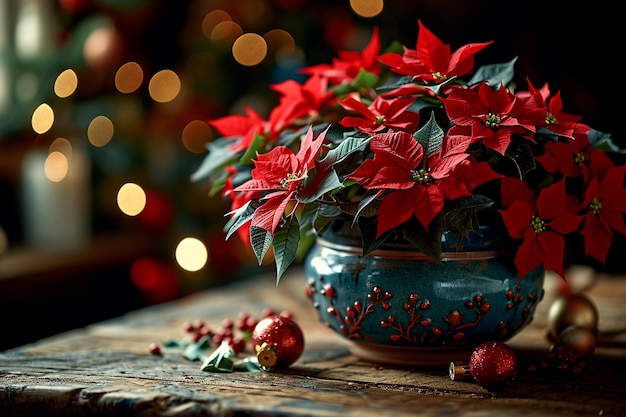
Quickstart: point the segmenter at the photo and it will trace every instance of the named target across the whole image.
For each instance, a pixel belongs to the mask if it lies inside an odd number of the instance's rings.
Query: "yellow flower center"
[[[585,155],[581,152],[579,152],[575,155],[574,160],[574,161],[577,165],[581,166],[584,165],[587,161],[587,159]]]
[[[414,181],[421,184],[427,183],[433,181],[432,177],[429,173],[430,170],[418,169],[420,170],[411,170],[411,176]]]
[[[487,116],[486,120],[485,121],[485,126],[491,129],[495,129],[499,127],[501,120],[499,116],[494,114],[490,112]]]
[[[545,222],[537,216],[533,215],[531,218],[530,224],[531,228],[535,231],[536,234],[540,234],[541,232],[545,231]]]
[[[589,209],[597,216],[602,209],[602,203],[596,196],[589,205]]]
[[[446,75],[441,73],[441,72],[438,71],[432,74],[435,79],[440,80],[442,81],[447,79],[447,77]]]
[[[383,124],[386,120],[386,119],[384,115],[380,115],[375,117],[374,123],[377,125]]]
[[[546,115],[546,117],[545,121],[547,125],[557,125],[558,123],[558,121],[551,112]]]
[[[299,177],[299,175],[295,173],[290,173],[292,174],[288,174],[288,176],[280,181],[280,184],[282,188],[287,189],[289,186],[290,182],[294,181],[295,180]]]

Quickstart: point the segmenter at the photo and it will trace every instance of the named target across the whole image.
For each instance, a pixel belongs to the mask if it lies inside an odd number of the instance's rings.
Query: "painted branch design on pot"
[[[402,310],[406,313],[406,317],[399,317],[395,314],[390,314],[379,322],[380,326],[393,332],[388,338],[394,343],[427,346],[464,343],[469,331],[478,327],[482,320],[490,313],[495,314],[491,303],[480,292],[465,301],[460,308],[450,310],[446,315],[441,317],[442,325],[428,315],[432,307],[429,300],[423,299],[416,293],[410,293],[402,306]],[[309,280],[306,289],[307,297],[312,300],[316,309],[321,309],[320,304],[326,304],[325,313],[334,318],[339,330],[346,338],[354,340],[368,340],[365,319],[379,309],[391,310],[394,294],[375,285],[367,296],[367,301],[357,300],[351,301],[347,306],[337,305],[337,289],[331,284],[324,282],[323,276],[319,276],[317,280]],[[506,291],[505,319],[498,322],[497,331],[502,338],[522,327],[532,314],[534,305],[539,301],[538,295],[534,293],[523,296],[520,285]],[[326,302],[316,301],[316,294],[321,295]],[[521,312],[521,316],[519,320],[514,320]],[[469,316],[474,317],[468,321]]]
[[[365,309],[361,301],[354,301],[353,305],[346,308],[346,314],[342,317],[339,312],[333,304],[332,298],[329,298],[329,306],[327,310],[328,314],[333,315],[340,321],[339,329],[347,338],[360,340],[364,338],[361,332],[362,329],[361,324],[366,317],[374,312],[375,308],[380,305],[382,309],[387,310],[391,307],[388,301],[392,298],[392,294],[388,292],[383,292],[381,288],[377,286],[373,288],[371,293],[367,295],[368,303]],[[326,284],[331,288],[330,284]]]
[[[515,290],[509,289],[506,294],[508,301],[505,307],[506,312],[510,315],[512,311],[512,318],[517,317],[518,308],[522,308],[521,315],[521,319],[516,323],[512,323],[511,319],[499,322],[498,329],[499,334],[504,337],[522,327],[528,319],[532,318],[533,307],[538,303],[539,299],[538,295],[535,293],[530,293],[525,297],[521,293],[521,286],[517,284]],[[528,301],[525,306],[521,307],[521,305],[524,301]]]

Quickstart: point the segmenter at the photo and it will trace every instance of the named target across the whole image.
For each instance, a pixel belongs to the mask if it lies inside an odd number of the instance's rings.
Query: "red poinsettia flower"
[[[246,149],[252,141],[255,135],[263,131],[265,123],[264,119],[255,111],[251,107],[244,106],[245,115],[230,115],[220,118],[208,121],[208,124],[214,128],[225,138],[234,139],[230,149],[234,152],[242,151]]]
[[[540,89],[535,88],[527,78],[528,91],[524,92],[516,93],[516,96],[523,99],[525,111],[524,115],[530,121],[538,127],[544,127],[553,132],[561,136],[574,139],[574,133],[585,134],[591,129],[584,124],[578,123],[581,117],[573,115],[563,112],[563,104],[560,92],[557,92],[551,99],[549,88],[547,83]]]
[[[320,110],[329,105],[335,100],[334,93],[328,90],[328,80],[315,73],[302,84],[294,80],[287,80],[281,83],[272,85],[271,88],[281,94],[281,100],[285,101],[284,106],[291,109],[291,120],[308,115],[314,118],[318,117]]]
[[[525,117],[519,117],[523,111],[522,103],[512,94],[502,86],[496,90],[484,82],[467,89],[457,88],[451,89],[450,95],[446,98],[441,98],[448,116],[454,124],[447,133],[452,136],[470,134],[473,142],[481,140],[485,146],[494,150],[503,155],[511,142],[512,135],[516,134],[527,135],[535,132],[535,125],[522,121]]]
[[[278,140],[280,133],[290,126],[295,119],[302,116],[306,113],[301,101],[283,98],[276,107],[274,107],[270,113],[268,120],[263,119],[260,115],[251,108],[247,106],[244,108],[246,115],[230,115],[220,118],[208,121],[208,124],[213,127],[225,138],[234,140],[230,145],[230,149],[234,153],[247,150],[250,146],[257,135],[261,136],[268,140],[273,141]]]
[[[546,142],[544,153],[534,158],[550,173],[561,173],[568,177],[577,177],[581,176],[584,170],[588,170],[588,166],[593,148],[591,148],[589,139],[586,134],[574,134],[574,140],[552,141]]]
[[[563,277],[564,275],[563,265],[565,246],[565,235],[576,231],[582,220],[582,216],[575,214],[572,208],[568,204],[569,200],[566,196],[565,181],[560,181],[541,190],[538,196],[523,181],[510,177],[506,177],[501,179],[502,202],[507,209],[499,210],[511,237],[523,240],[515,255],[515,263],[520,280],[537,267],[541,266],[547,270],[551,270]]]
[[[376,26],[373,30],[372,35],[368,44],[362,51],[338,51],[338,58],[332,59],[332,64],[322,64],[306,67],[300,70],[301,73],[310,75],[317,74],[328,81],[330,85],[338,85],[353,81],[362,70],[375,74],[380,74],[380,65],[376,58],[380,52],[380,44],[379,31]]]
[[[626,214],[626,201],[624,197],[624,179],[626,172],[626,166],[614,166],[610,160],[602,158],[594,158],[591,162],[590,169],[593,176],[586,189],[583,205],[587,209],[581,234],[583,235],[586,254],[604,263],[610,247],[614,239],[613,230],[626,235],[626,225],[624,221],[624,214]]]
[[[430,223],[443,209],[445,199],[450,200],[470,195],[470,189],[496,176],[485,164],[470,166],[469,154],[455,152],[426,159],[422,145],[407,132],[400,132],[380,133],[373,136],[369,144],[370,148],[374,155],[373,159],[369,159],[347,177],[355,181],[365,188],[387,192],[382,199],[378,212],[377,237],[407,221],[414,215],[427,230]]]
[[[412,133],[416,131],[419,124],[420,114],[407,110],[414,102],[414,98],[404,98],[387,100],[378,95],[369,106],[351,96],[350,96],[338,103],[345,109],[359,114],[363,117],[349,116],[345,116],[339,123],[345,127],[354,127],[363,132],[368,133],[375,133],[387,128],[392,128]]]
[[[293,210],[299,205],[295,197],[296,193],[308,176],[309,171],[315,167],[315,158],[319,157],[319,153],[325,137],[324,131],[314,140],[313,130],[309,128],[301,143],[301,147],[296,155],[290,149],[284,146],[277,146],[267,153],[257,155],[257,159],[253,161],[255,165],[251,172],[252,178],[234,189],[235,192],[245,192],[250,191],[261,192],[265,194],[261,199],[263,204],[256,209],[251,221],[251,226],[261,227],[273,236],[288,206],[293,205]]]
[[[450,45],[445,44],[418,20],[419,29],[416,49],[404,48],[403,55],[393,52],[384,54],[378,57],[379,61],[388,66],[395,72],[428,82],[434,82],[438,83],[452,77],[466,75],[474,68],[474,55],[481,50],[492,43],[493,41],[482,43],[473,43],[462,46],[451,54]]]

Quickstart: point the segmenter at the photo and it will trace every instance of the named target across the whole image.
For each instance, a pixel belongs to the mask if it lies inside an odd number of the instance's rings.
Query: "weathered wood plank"
[[[348,344],[318,322],[313,309],[305,298],[300,276],[286,276],[277,288],[273,276],[261,276],[252,280],[197,294],[175,302],[136,311],[118,319],[100,323],[0,354],[0,415],[5,416],[125,416],[285,416],[368,416],[451,415],[460,416],[540,415],[555,416],[626,415],[626,342],[623,337],[614,338],[604,346],[600,346],[590,368],[579,378],[548,378],[523,370],[504,391],[491,392],[471,382],[450,381],[447,368],[411,368],[380,366],[360,361],[349,353]],[[200,371],[200,362],[184,359],[178,351],[165,350],[162,356],[149,355],[148,344],[183,336],[183,322],[200,318],[217,327],[224,318],[233,318],[241,310],[257,315],[264,307],[291,311],[305,333],[306,344],[304,353],[292,367],[283,371],[214,373]],[[510,343],[524,360],[546,354],[549,344],[544,335],[544,322],[538,321]]]

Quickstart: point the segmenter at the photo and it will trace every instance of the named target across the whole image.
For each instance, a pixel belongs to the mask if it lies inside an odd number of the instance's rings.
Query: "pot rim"
[[[360,256],[375,258],[379,258],[412,260],[429,261],[435,263],[437,262],[422,252],[415,250],[402,250],[376,249],[365,255],[364,255],[361,247],[331,242],[321,237],[317,237],[316,241],[319,246]],[[476,260],[482,260],[502,257],[510,254],[510,251],[504,250],[480,250],[476,251],[446,251],[441,253],[441,261]]]

